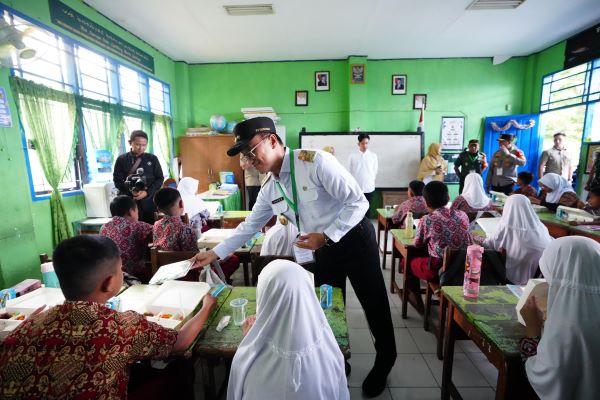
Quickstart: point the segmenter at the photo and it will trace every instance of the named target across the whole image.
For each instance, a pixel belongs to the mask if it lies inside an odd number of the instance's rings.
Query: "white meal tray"
[[[56,305],[62,304],[65,300],[64,296],[60,288],[50,288],[42,287],[17,298],[8,300],[6,306],[6,311],[9,313],[19,312],[27,315],[34,311],[41,306],[46,305],[46,309],[50,308]]]
[[[202,299],[210,290],[210,286],[204,282],[168,281],[161,285],[138,285],[130,287],[118,296],[121,300],[121,311],[132,310],[142,314],[154,314],[146,317],[148,321],[156,322],[162,326],[169,328],[175,328],[180,324],[182,319],[188,316],[196,307]],[[158,318],[164,314],[168,314],[173,318]]]
[[[499,226],[500,220],[502,218],[479,218],[478,220],[477,218],[477,223],[482,229],[486,234],[486,237],[490,237],[495,233]]]
[[[198,248],[206,248],[211,249],[213,248],[231,236],[232,236],[235,229],[209,229],[208,231],[204,232],[197,242]]]

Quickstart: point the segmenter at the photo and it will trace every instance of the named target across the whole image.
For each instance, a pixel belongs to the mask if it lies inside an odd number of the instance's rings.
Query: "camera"
[[[137,194],[141,191],[145,191],[147,188],[146,177],[142,174],[144,174],[144,168],[138,168],[135,174],[130,175],[126,178],[125,183],[126,186],[133,195]]]

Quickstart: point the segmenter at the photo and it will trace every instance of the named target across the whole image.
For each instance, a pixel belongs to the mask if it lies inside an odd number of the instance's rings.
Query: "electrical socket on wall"
[[[512,107],[512,105],[510,104],[506,104],[505,106],[505,110],[507,111],[511,111]]]

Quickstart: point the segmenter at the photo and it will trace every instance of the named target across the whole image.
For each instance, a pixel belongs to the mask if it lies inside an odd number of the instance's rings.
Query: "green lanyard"
[[[279,181],[276,181],[276,185],[281,194],[284,198],[289,207],[294,211],[296,220],[296,226],[300,232],[300,223],[298,209],[297,191],[295,177],[295,172],[294,155],[292,150],[290,148],[290,169],[292,189],[293,201],[289,199],[282,187]]]

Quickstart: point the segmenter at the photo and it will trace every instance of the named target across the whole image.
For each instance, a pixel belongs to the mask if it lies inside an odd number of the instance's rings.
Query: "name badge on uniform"
[[[501,168],[497,168],[496,171],[496,175],[500,176],[503,175],[503,169]]]
[[[282,201],[284,201],[284,197],[279,197],[281,198],[278,198],[272,201],[272,204],[276,204]]]

